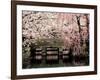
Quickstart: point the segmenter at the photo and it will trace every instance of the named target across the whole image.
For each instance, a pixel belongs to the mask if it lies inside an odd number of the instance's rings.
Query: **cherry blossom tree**
[[[85,55],[89,53],[89,14],[79,13],[73,13],[57,12],[48,12],[32,11],[24,11],[23,9],[22,14],[22,37],[23,55],[29,55],[30,53],[30,48],[31,44],[35,46],[36,47],[42,47],[42,48],[47,46],[58,47],[62,49],[64,48],[69,49],[71,48],[73,50],[72,53],[74,55],[78,55],[83,54]]]

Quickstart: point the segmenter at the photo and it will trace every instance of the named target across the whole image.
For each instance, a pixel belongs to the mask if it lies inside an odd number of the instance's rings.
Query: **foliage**
[[[30,54],[30,45],[33,44],[34,44],[35,47],[41,47],[43,48],[49,46],[62,48],[66,48],[67,49],[72,48],[73,52],[73,55],[78,55],[82,54],[83,55],[87,55],[89,52],[85,49],[89,48],[89,18],[89,14],[85,14],[71,13],[64,13],[52,12],[48,12],[32,11],[22,11],[22,33],[23,39],[22,43],[23,53],[24,59],[28,58]]]

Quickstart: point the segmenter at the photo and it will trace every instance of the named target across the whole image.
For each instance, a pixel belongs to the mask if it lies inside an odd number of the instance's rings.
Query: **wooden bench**
[[[63,62],[67,62],[69,59],[69,51],[67,49],[63,49],[62,54],[62,58]]]
[[[59,48],[53,47],[47,47],[46,50],[46,63],[58,63],[59,61]]]
[[[40,64],[41,63],[43,58],[42,55],[42,49],[38,48],[34,48],[36,49],[31,50],[31,56],[32,60],[31,58],[32,61],[31,62],[35,63],[39,63]]]
[[[63,62],[66,62],[64,63],[68,62],[72,62],[72,57],[73,59],[72,54],[72,50],[71,49],[67,50],[69,49],[63,49],[62,54],[62,58]]]

